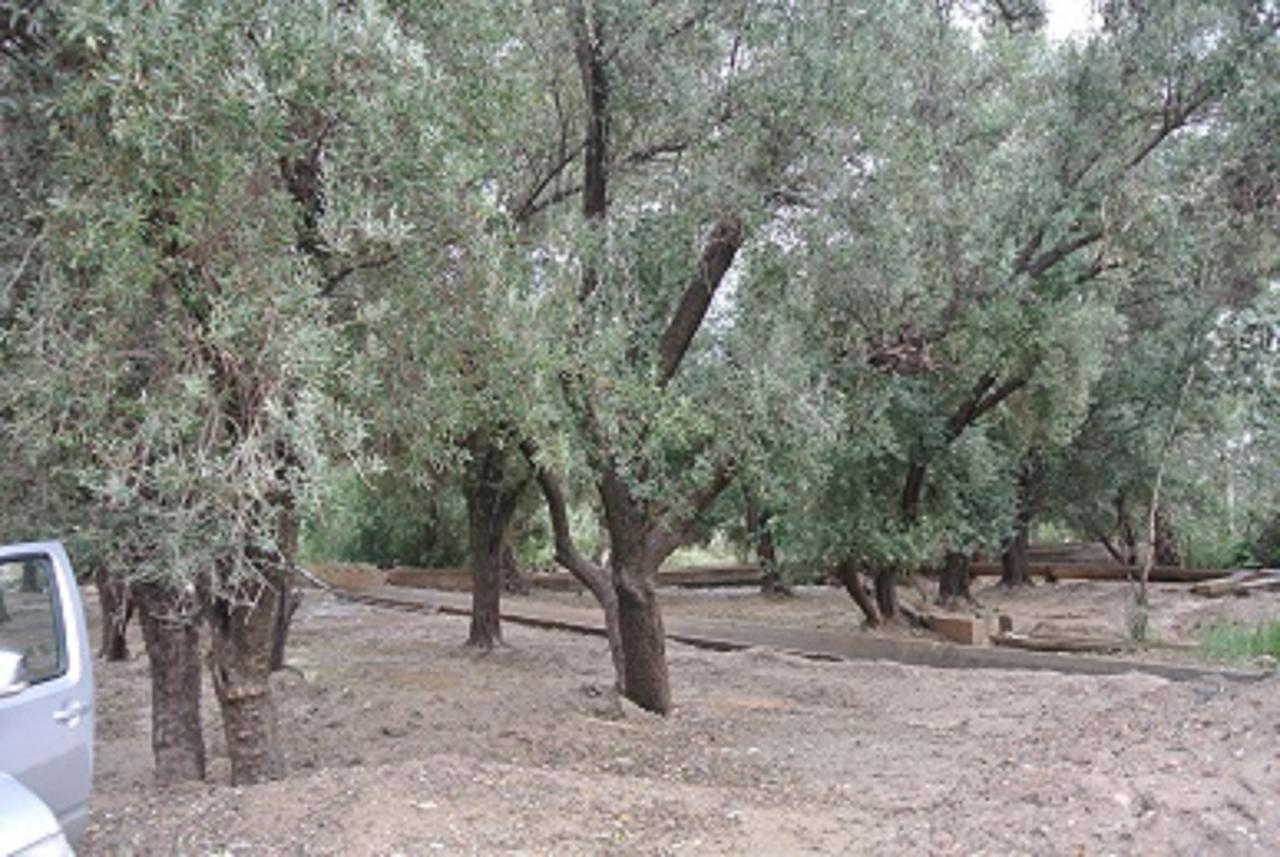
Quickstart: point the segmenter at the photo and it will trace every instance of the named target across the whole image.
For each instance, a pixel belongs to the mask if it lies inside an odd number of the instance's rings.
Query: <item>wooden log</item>
[[[427,569],[407,567],[396,567],[387,573],[385,582],[394,586],[431,589],[444,591],[467,592],[471,591],[471,572],[464,568],[447,568]]]
[[[737,565],[728,564],[674,567],[660,570],[658,574],[658,586],[698,587],[739,586],[755,586],[761,583],[763,574],[762,569],[755,565]]]
[[[1135,579],[1140,573],[1139,568],[1116,565],[1030,563],[1030,573],[1034,576],[1044,577],[1051,580],[1083,580],[1126,581],[1132,575]],[[1208,569],[1193,569],[1170,566],[1155,566],[1148,580],[1159,583],[1194,583],[1222,578],[1231,574],[1232,570]],[[971,573],[975,576],[999,576],[1002,570],[1000,563],[976,562],[971,564]]]
[[[1011,634],[999,634],[991,637],[991,642],[998,646],[1034,651],[1101,654],[1132,651],[1138,647],[1133,642],[1117,639],[1108,639],[1077,636],[1049,636],[1039,635],[1031,636]]]
[[[1094,542],[1070,542],[1058,544],[1033,544],[1028,546],[1029,560],[1033,563],[1062,564],[1080,564],[1103,565],[1113,562],[1111,556],[1101,544]]]
[[[1244,596],[1256,591],[1280,589],[1280,570],[1246,570],[1235,573],[1224,579],[1198,584],[1190,590],[1195,594],[1210,598],[1229,595]]]
[[[1190,591],[1195,594],[1207,597],[1219,597],[1233,591],[1244,583],[1258,578],[1263,573],[1256,570],[1242,570],[1234,573],[1226,577],[1211,581],[1202,582],[1192,586]]]

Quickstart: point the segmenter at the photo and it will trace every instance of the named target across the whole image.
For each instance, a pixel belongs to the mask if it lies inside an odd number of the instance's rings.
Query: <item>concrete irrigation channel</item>
[[[1134,672],[1152,675],[1175,681],[1255,681],[1271,675],[1267,672],[1175,664],[1127,658],[1036,651],[994,646],[968,646],[934,641],[891,639],[868,634],[786,627],[749,622],[682,618],[666,619],[666,637],[673,641],[705,649],[724,651],[766,648],[817,660],[882,661],[944,669],[1034,670],[1080,675],[1114,675]],[[333,585],[308,573],[306,577],[340,597],[377,606],[463,616],[471,614],[471,600],[468,594],[378,583],[372,586]],[[605,634],[602,614],[598,609],[507,599],[502,606],[502,620],[527,626],[601,636]]]

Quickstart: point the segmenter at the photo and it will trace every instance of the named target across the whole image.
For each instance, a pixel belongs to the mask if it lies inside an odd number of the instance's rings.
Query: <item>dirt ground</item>
[[[608,651],[599,638],[506,625],[508,647],[484,657],[463,649],[466,619],[355,605],[309,591],[296,620],[288,670],[276,678],[281,728],[291,773],[284,782],[232,789],[215,704],[206,688],[205,707],[211,766],[209,782],[163,792],[151,783],[146,658],[99,666],[97,766],[93,818],[80,853],[301,854],[1280,854],[1280,681],[1177,683],[1137,674],[1101,678],[1015,671],[937,670],[886,663],[816,662],[764,650],[718,653],[672,644],[668,651],[677,711],[661,719],[611,699]],[[667,613],[857,630],[851,603],[837,591],[814,588],[782,601],[740,591],[671,591],[663,597]],[[1071,583],[1009,595],[993,589],[977,593],[982,604],[1012,614],[1019,628],[1047,622],[1117,634],[1123,629],[1125,592],[1115,584]],[[1168,642],[1185,642],[1219,618],[1280,616],[1280,594],[1208,602],[1162,586],[1155,594],[1153,631]],[[532,595],[561,602],[575,595]]]

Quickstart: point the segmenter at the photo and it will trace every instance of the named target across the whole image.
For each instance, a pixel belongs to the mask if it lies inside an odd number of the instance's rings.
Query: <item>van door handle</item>
[[[88,711],[88,706],[80,701],[72,701],[65,706],[54,713],[52,718],[57,722],[72,727],[78,725],[83,714]]]

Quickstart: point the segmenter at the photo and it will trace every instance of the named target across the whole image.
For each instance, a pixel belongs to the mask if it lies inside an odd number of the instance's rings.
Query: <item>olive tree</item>
[[[68,508],[92,506],[102,520],[103,546],[126,571],[140,600],[153,679],[153,740],[160,779],[201,777],[205,766],[199,716],[198,623],[205,620],[210,636],[209,667],[222,711],[234,782],[278,777],[283,768],[267,676],[296,513],[321,497],[330,461],[356,453],[360,422],[333,391],[347,381],[344,289],[352,272],[376,264],[402,238],[393,203],[372,193],[391,178],[366,152],[404,126],[400,109],[426,74],[424,58],[379,9],[335,7],[328,3],[129,6],[85,1],[60,7],[59,43],[86,59],[62,72],[51,107],[56,185],[43,212],[51,254],[37,289],[20,306],[22,335],[13,345],[30,381],[20,403],[24,424],[75,448],[76,493],[62,500]],[[326,171],[338,178],[317,195],[316,176]]]
[[[1162,207],[1176,181],[1166,162],[1188,149],[1221,150],[1231,138],[1216,119],[1223,107],[1239,101],[1274,49],[1274,23],[1264,13],[1242,14],[1232,4],[1180,3],[1170,13],[1118,12],[1113,26],[1083,45],[1048,45],[1034,29],[995,27],[978,33],[956,3],[894,12],[900,40],[887,42],[888,73],[837,120],[850,129],[831,164],[839,199],[811,219],[809,274],[837,282],[822,339],[831,373],[850,399],[870,397],[851,411],[850,436],[865,441],[842,452],[842,488],[827,493],[827,508],[841,495],[873,517],[863,535],[827,527],[848,549],[841,567],[845,578],[864,566],[875,573],[879,613],[893,613],[892,583],[897,571],[953,546],[965,551],[981,543],[962,536],[995,513],[1004,523],[1014,519],[1012,492],[1005,490],[1004,512],[974,505],[984,490],[962,497],[946,487],[945,470],[984,458],[1010,482],[1039,432],[1064,442],[1079,422],[1111,342],[1124,327],[1113,298],[1117,282],[1136,267],[1126,250],[1152,210]],[[944,594],[966,594],[964,575],[943,579]],[[1041,428],[1014,427],[1033,411]],[[1175,259],[1172,247],[1145,248]],[[850,590],[866,603],[855,576]]]

